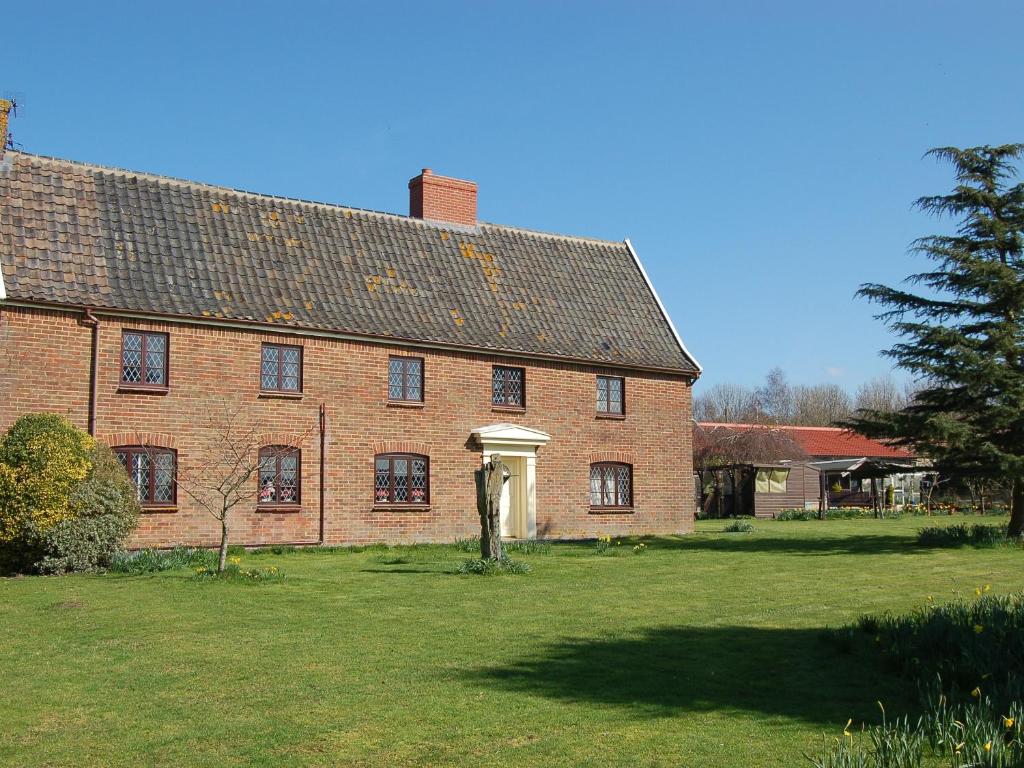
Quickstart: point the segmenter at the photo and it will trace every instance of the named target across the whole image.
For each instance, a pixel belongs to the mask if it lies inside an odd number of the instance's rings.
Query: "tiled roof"
[[[552,235],[485,223],[471,228],[324,204],[275,197],[8,151],[0,163],[0,268],[9,300],[57,304],[263,324],[476,349],[588,361],[601,364],[696,373],[698,368],[681,346],[627,244]]]
[[[842,428],[834,427],[814,427],[773,425],[772,429],[782,430],[789,434],[807,455],[816,458],[914,458],[914,454],[902,447],[888,445]],[[700,425],[707,428],[722,427],[737,429],[750,429],[760,425],[706,422]]]

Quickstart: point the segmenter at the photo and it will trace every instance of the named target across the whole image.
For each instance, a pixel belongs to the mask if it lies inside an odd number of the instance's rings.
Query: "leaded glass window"
[[[624,415],[624,379],[620,377],[597,376],[597,410],[598,414]]]
[[[392,401],[399,401],[422,402],[424,398],[423,381],[423,362],[422,358],[393,356],[389,358],[388,381],[388,398]]]
[[[144,505],[173,505],[176,501],[176,456],[174,450],[147,447],[123,446],[114,449],[115,454],[129,476],[136,489],[140,503]]]
[[[516,407],[525,407],[525,369],[516,367],[494,366],[492,376],[492,405]]]
[[[390,504],[429,504],[429,459],[425,456],[401,454],[384,454],[375,457],[374,502],[381,505]]]
[[[271,344],[263,344],[261,355],[260,386],[262,391],[299,393],[302,389],[302,348],[298,346]]]
[[[629,464],[613,463],[595,463],[590,466],[590,502],[592,507],[632,507],[632,468]]]
[[[259,489],[258,502],[262,505],[294,505],[300,503],[300,477],[301,453],[298,449],[286,446],[268,446],[260,449],[259,464]]]
[[[161,388],[167,386],[168,339],[167,334],[130,331],[124,331],[122,343],[122,362],[121,383],[142,387],[154,387]]]

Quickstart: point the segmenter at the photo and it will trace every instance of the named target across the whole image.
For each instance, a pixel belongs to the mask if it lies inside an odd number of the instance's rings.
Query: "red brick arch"
[[[417,454],[430,457],[430,447],[428,444],[416,441],[386,441],[374,443],[373,448],[374,455],[393,453],[402,453]]]
[[[274,445],[284,446],[301,449],[305,440],[308,436],[296,433],[272,432],[258,434],[258,442],[260,447]]]
[[[590,453],[590,463],[599,463],[603,462],[622,463],[631,465],[635,464],[635,457],[631,452],[617,451],[600,451]]]
[[[177,449],[177,443],[174,435],[164,433],[138,431],[134,432],[121,432],[111,433],[98,439],[110,447],[121,446],[141,446]]]

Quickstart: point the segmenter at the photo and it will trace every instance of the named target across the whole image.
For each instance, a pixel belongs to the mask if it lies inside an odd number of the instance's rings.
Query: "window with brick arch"
[[[261,352],[260,387],[262,392],[301,393],[302,389],[302,347],[293,345],[271,344],[263,344]]]
[[[492,404],[496,406],[502,406],[518,408],[525,408],[526,402],[526,377],[524,368],[504,366],[494,366],[492,373]]]
[[[146,446],[117,446],[113,451],[136,488],[138,499],[142,506],[172,506],[176,504],[176,480],[177,458],[175,450]]]
[[[130,387],[161,389],[167,387],[168,379],[168,357],[169,343],[168,334],[136,331],[124,331],[122,338],[121,371],[121,384]]]
[[[590,464],[590,502],[592,507],[613,509],[618,508],[632,508],[632,493],[633,487],[632,468],[629,464],[608,462]]]
[[[259,452],[258,505],[263,506],[298,506],[301,500],[301,451],[295,447],[275,445],[262,447]]]
[[[597,414],[602,415],[625,415],[625,380],[621,377],[597,376]]]
[[[375,505],[412,505],[429,503],[429,458],[423,455],[394,453],[375,455],[374,500]]]

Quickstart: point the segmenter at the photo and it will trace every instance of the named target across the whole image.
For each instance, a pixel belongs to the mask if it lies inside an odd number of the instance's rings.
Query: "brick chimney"
[[[8,145],[8,131],[9,115],[13,105],[11,101],[4,99],[0,99],[0,158],[3,157]]]
[[[430,168],[424,168],[420,174],[409,181],[410,202],[409,213],[410,217],[475,226],[477,222],[477,185],[473,182],[442,176],[434,175]]]

